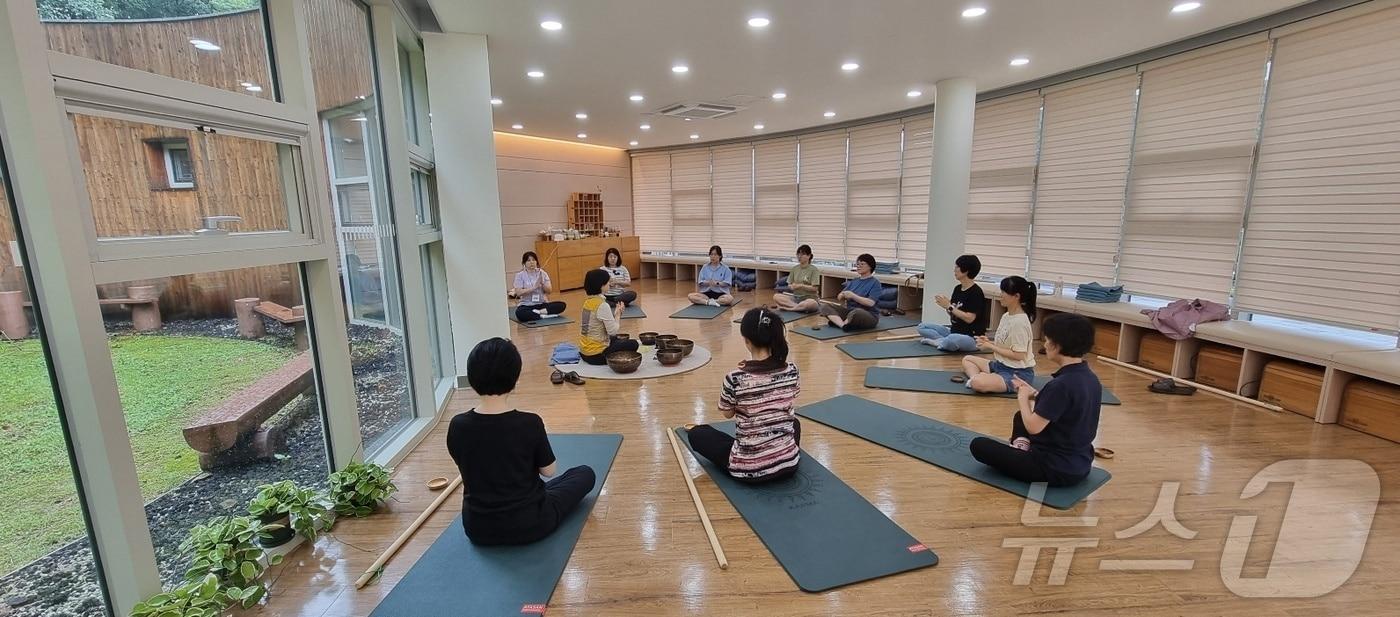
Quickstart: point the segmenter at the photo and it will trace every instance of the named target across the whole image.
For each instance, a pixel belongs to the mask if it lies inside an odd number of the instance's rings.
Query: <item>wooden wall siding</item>
[[[318,109],[322,111],[343,107],[374,96],[373,61],[368,18],[365,8],[354,0],[308,0],[305,4],[311,42],[310,57]]]
[[[10,210],[3,171],[0,171],[0,291],[15,291],[25,289],[23,273],[12,258],[11,241],[16,239],[15,229],[12,223]]]
[[[263,17],[261,9],[206,17],[153,21],[79,22],[45,22],[50,49],[56,51],[267,99],[273,98]],[[190,39],[203,39],[221,46],[220,51],[200,51],[190,44]],[[264,87],[261,92],[247,92],[240,82],[254,83]],[[310,4],[320,4],[326,0],[316,0]]]
[[[246,297],[257,297],[290,307],[302,303],[298,270],[293,265],[280,265],[227,271],[202,273],[161,279],[134,281],[98,286],[98,296],[104,298],[127,297],[127,287],[131,285],[155,285],[161,292],[160,298],[162,317],[167,320],[220,317],[234,317],[234,300]],[[120,307],[104,307],[105,311],[114,315],[126,314],[126,310]]]

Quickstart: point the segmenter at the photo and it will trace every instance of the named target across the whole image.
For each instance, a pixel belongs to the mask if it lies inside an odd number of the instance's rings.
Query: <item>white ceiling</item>
[[[980,92],[1031,80],[1168,43],[1301,4],[1298,0],[1201,0],[1203,7],[1189,13],[1171,14],[1172,0],[430,0],[443,31],[487,34],[493,91],[504,103],[494,108],[495,129],[509,132],[513,123],[523,124],[525,134],[627,148],[632,139],[642,148],[765,134],[886,113],[930,104],[936,80],[958,76],[973,77]],[[723,102],[752,99],[745,110],[721,120],[682,121],[648,113],[675,102]],[[755,15],[772,19],[767,29],[753,30],[745,22]],[[974,5],[989,9],[981,18],[964,19],[960,12]],[[545,19],[562,22],[563,30],[548,32],[539,26]],[[1027,67],[1008,66],[1015,55],[1031,58]],[[859,70],[844,73],[839,66],[848,60],[860,63]],[[690,72],[679,76],[670,70],[675,63],[687,63]],[[768,98],[777,89],[789,94],[782,102]],[[541,80],[525,76],[533,68],[546,73]],[[915,100],[905,96],[913,88],[925,93]],[[647,97],[641,104],[628,101],[633,93]],[[822,117],[827,110],[838,112],[832,119]],[[638,129],[649,121],[651,131]]]

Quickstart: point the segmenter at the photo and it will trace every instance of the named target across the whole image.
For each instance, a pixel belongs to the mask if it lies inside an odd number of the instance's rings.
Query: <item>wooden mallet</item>
[[[463,483],[460,475],[453,480],[448,485],[437,497],[384,552],[355,582],[355,588],[360,589],[378,576],[386,564],[423,524],[445,501]]]

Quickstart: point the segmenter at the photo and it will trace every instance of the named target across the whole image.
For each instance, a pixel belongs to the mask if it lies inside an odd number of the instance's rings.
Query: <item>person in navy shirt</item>
[[[1085,479],[1093,466],[1093,444],[1098,426],[1102,393],[1102,384],[1083,359],[1093,346],[1095,329],[1089,319],[1076,314],[1060,313],[1047,318],[1042,327],[1046,357],[1059,366],[1052,379],[1039,391],[1019,378],[1014,379],[1020,409],[1014,417],[1010,445],[987,437],[977,437],[970,444],[971,455],[979,461],[1021,481],[1047,483],[1051,486],[1073,485]]]
[[[699,305],[726,306],[733,304],[735,300],[731,294],[733,275],[732,270],[726,265],[722,263],[723,253],[720,246],[716,245],[709,248],[709,262],[701,267],[697,275],[697,291],[688,295],[689,302]]]
[[[875,260],[871,254],[862,254],[857,257],[855,268],[860,277],[848,281],[844,286],[844,290],[837,296],[837,301],[844,301],[844,306],[824,302],[821,307],[821,312],[828,320],[831,325],[847,331],[854,331],[872,329],[878,324],[879,316],[875,308],[883,288],[879,280],[874,277]]]

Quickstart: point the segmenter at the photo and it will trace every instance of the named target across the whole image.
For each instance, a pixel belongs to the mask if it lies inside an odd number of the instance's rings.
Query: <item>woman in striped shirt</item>
[[[736,423],[735,437],[730,436],[708,425],[698,425],[688,429],[688,437],[693,450],[738,480],[757,483],[786,478],[796,473],[799,461],[800,425],[795,415],[794,402],[799,392],[799,377],[797,368],[787,361],[788,350],[783,322],[777,314],[763,307],[748,310],[742,320],[740,329],[751,358],[725,376],[718,406],[725,418],[734,418]]]

